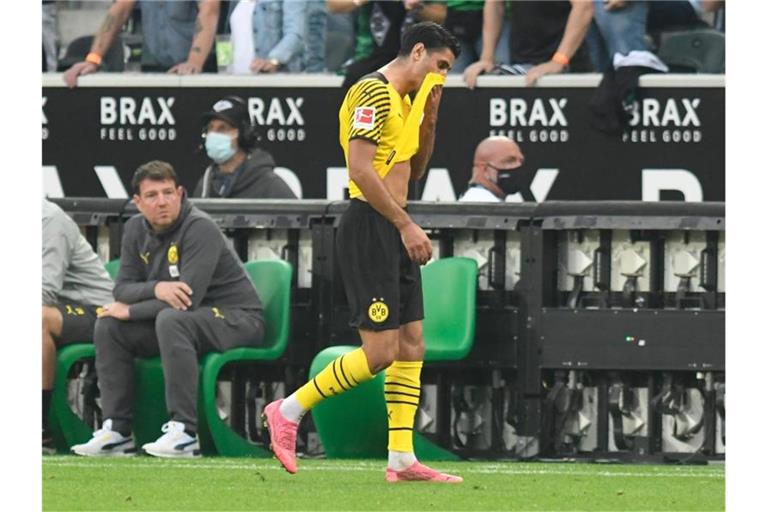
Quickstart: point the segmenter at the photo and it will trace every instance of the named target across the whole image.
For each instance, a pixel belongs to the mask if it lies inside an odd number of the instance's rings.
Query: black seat
[[[666,33],[662,34],[658,55],[669,67],[671,72],[708,73],[725,73],[725,37],[723,33],[713,29],[697,29],[686,31]]]

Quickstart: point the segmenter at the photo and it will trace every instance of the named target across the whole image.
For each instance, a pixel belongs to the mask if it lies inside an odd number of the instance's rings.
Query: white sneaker
[[[179,458],[200,457],[200,451],[199,443],[196,437],[192,437],[185,432],[183,423],[174,421],[170,421],[163,425],[162,430],[165,433],[155,442],[144,444],[142,448],[147,453],[156,457]]]
[[[118,432],[112,430],[112,419],[107,419],[100,430],[94,431],[92,439],[85,443],[72,446],[70,450],[78,455],[91,457],[108,456],[132,456],[136,454],[135,446],[132,437],[126,437]]]

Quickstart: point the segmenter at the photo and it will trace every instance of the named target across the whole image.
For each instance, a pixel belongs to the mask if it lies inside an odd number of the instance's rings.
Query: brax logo
[[[491,98],[489,103],[490,125],[494,127],[505,126],[519,127],[538,126],[547,127],[568,125],[564,110],[567,104],[567,98],[550,98],[546,100],[542,98],[535,98],[530,106],[528,100],[520,98],[513,98],[508,100],[501,98]]]
[[[247,100],[250,119],[258,126],[267,127],[265,135],[269,141],[303,141],[306,137],[305,129],[296,127],[303,127],[305,123],[301,110],[304,101],[304,97],[287,97],[283,98],[275,97],[267,99],[256,97],[252,97]]]
[[[124,97],[100,97],[100,139],[104,141],[163,141],[176,139],[175,119],[172,109],[175,102],[175,97],[150,97],[146,96],[142,98]]]
[[[300,109],[304,101],[303,97],[272,98],[267,101],[257,97],[248,99],[248,107],[250,118],[260,125],[294,125],[303,126],[305,123]]]
[[[100,113],[101,124],[106,125],[118,124],[123,125],[139,125],[143,124],[158,125],[175,125],[175,119],[171,109],[175,101],[174,97],[161,97],[155,98],[145,97],[139,100],[129,97],[102,97]]]
[[[646,98],[632,104],[629,130],[625,130],[621,137],[624,142],[637,143],[654,143],[658,142],[671,143],[699,143],[703,141],[704,133],[698,111],[701,102],[700,98],[668,98],[664,99],[650,98]]]
[[[565,142],[569,139],[568,122],[566,114],[567,98],[537,98],[530,100],[522,98],[490,98],[489,103],[489,136],[499,135],[508,137],[519,143],[538,142]]]
[[[702,126],[697,111],[700,104],[700,98],[686,98],[678,99],[670,98],[663,102],[653,98],[647,98],[635,104],[630,121],[631,126],[676,127],[692,126],[697,127]]]

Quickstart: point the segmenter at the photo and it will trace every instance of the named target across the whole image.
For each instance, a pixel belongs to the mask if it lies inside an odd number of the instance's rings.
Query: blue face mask
[[[235,155],[236,150],[232,145],[232,138],[227,134],[215,132],[208,132],[205,142],[205,146],[207,154],[213,161],[219,164],[223,163],[231,159]]]

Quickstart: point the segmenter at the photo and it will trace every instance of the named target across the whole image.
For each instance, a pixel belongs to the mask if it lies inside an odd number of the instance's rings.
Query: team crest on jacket
[[[174,265],[178,264],[178,250],[177,246],[174,242],[168,249],[167,257],[169,264]]]

